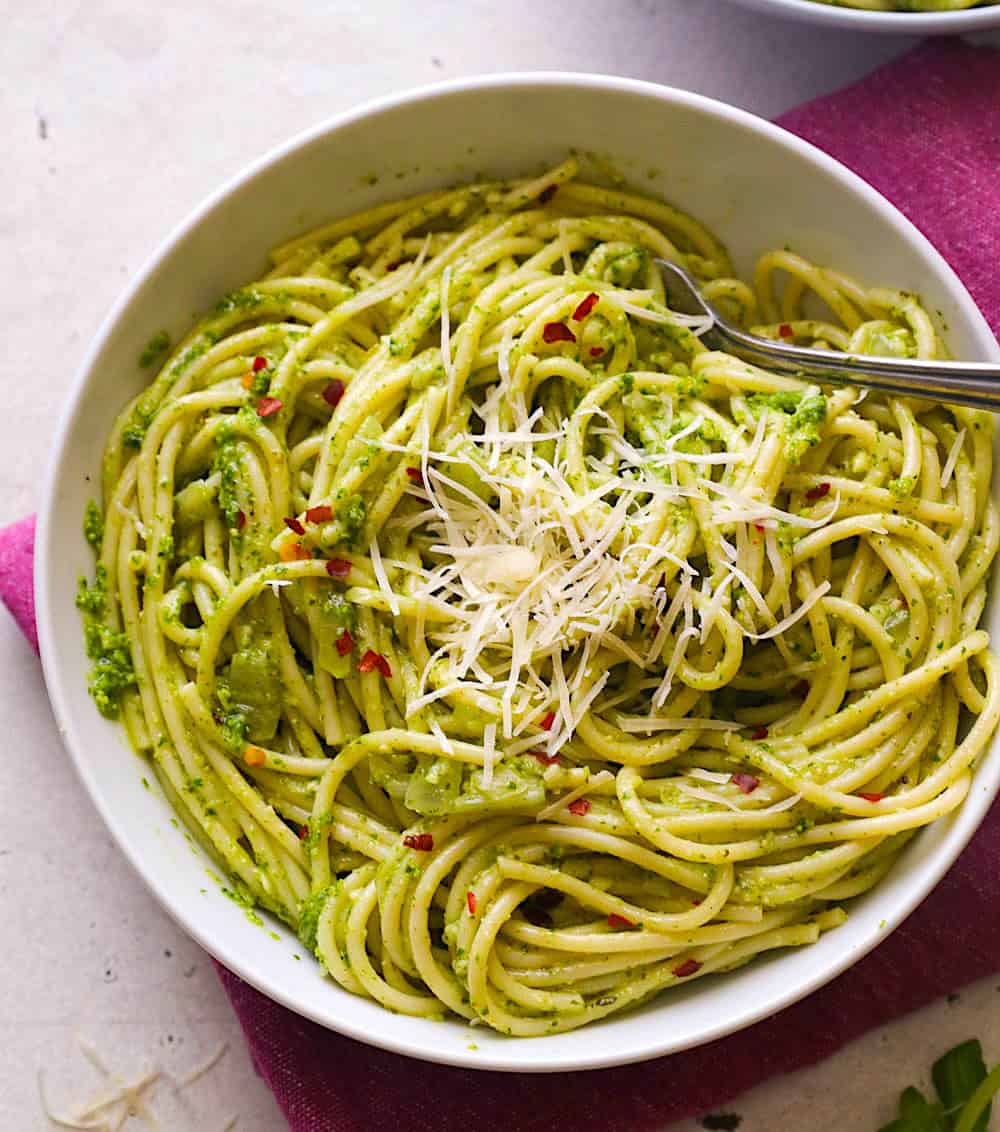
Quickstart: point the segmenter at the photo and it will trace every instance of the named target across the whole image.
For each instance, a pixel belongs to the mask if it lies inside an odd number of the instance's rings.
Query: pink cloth
[[[765,1079],[819,1061],[862,1033],[1000,968],[1000,936],[995,927],[1000,895],[1000,802],[933,895],[874,953],[805,1001],[741,1033],[694,1050],[628,1068],[551,1076],[516,1076],[444,1068],[385,1053],[330,1033],[274,1004],[220,966],[219,973],[243,1027],[256,1067],[269,1083],[294,1132],[463,1132],[501,1128],[506,1132],[547,1132],[556,1127],[582,1132],[652,1132],[673,1120],[710,1111]],[[943,250],[997,330],[1000,326],[1000,202],[1000,53],[948,41],[922,46],[853,87],[789,113],[780,122],[842,159],[902,208]],[[36,648],[31,585],[33,518],[0,532],[0,595]]]

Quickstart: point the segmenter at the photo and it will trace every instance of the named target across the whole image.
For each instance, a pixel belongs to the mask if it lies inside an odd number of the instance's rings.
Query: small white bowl
[[[168,237],[116,304],[84,360],[54,443],[37,536],[36,592],[39,634],[46,679],[59,726],[82,779],[116,840],[171,916],[221,962],[276,1001],[343,1034],[411,1056],[468,1067],[536,1072],[592,1068],[647,1059],[718,1038],[774,1013],[831,980],[886,937],[932,889],[980,824],[1000,781],[1000,745],[987,758],[962,809],[917,836],[881,885],[856,902],[848,922],[810,947],[771,956],[742,970],[666,994],[643,1008],[572,1033],[518,1041],[458,1022],[437,1023],[396,1015],[338,988],[280,925],[254,926],[208,876],[209,861],[178,828],[164,799],[141,781],[150,776],[117,727],[100,718],[88,696],[81,624],[73,602],[77,577],[94,565],[80,531],[85,502],[97,493],[102,445],[120,406],[150,379],[136,359],[151,334],[165,327],[175,339],[217,297],[262,273],[269,247],[331,217],[481,172],[511,174],[540,170],[575,150],[598,149],[641,189],[661,193],[708,224],[725,240],[743,274],[762,250],[785,245],[872,282],[916,289],[947,326],[950,344],[959,358],[999,358],[1000,350],[964,287],[924,237],[875,191],[826,155],[761,119],[697,95],[619,78],[564,74],[524,74],[463,80],[380,100],[315,127],[260,160],[213,195]],[[992,628],[1000,629],[1000,613],[994,606]]]
[[[735,2],[767,14],[782,16],[830,27],[861,31],[919,36],[957,35],[1000,26],[1000,5],[953,12],[923,13],[901,12],[876,12],[835,6],[810,0],[735,0]]]

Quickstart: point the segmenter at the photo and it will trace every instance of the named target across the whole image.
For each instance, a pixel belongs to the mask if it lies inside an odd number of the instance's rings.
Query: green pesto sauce
[[[337,887],[336,881],[327,887],[317,892],[313,893],[302,902],[299,907],[298,937],[305,947],[311,952],[316,952],[317,946],[317,938],[318,922],[326,903]]]
[[[235,754],[241,753],[246,744],[249,727],[249,723],[246,712],[241,705],[236,704],[227,683],[220,679],[217,684],[217,696],[220,707],[217,717],[226,749]]]
[[[144,439],[155,413],[154,408],[140,404],[134,408],[129,424],[124,427],[122,434],[122,444],[128,448],[141,448]]]
[[[126,633],[115,631],[101,622],[91,621],[85,625],[85,644],[87,656],[94,662],[88,678],[88,689],[102,715],[110,719],[116,719],[120,713],[122,694],[128,689],[137,686]]]
[[[367,520],[367,506],[362,496],[358,494],[352,494],[344,499],[338,504],[336,513],[343,532],[342,541],[348,544],[355,544],[363,531]]]
[[[324,616],[330,619],[335,626],[352,631],[356,630],[358,621],[357,607],[340,593],[332,590],[322,601],[321,611]]]
[[[160,330],[150,338],[140,355],[138,360],[141,368],[149,368],[160,360],[170,347],[170,339],[168,333],[164,330]]]
[[[232,433],[220,431],[217,440],[216,454],[213,460],[212,470],[220,475],[218,494],[219,506],[231,531],[238,528],[241,508],[237,492],[242,473],[242,461],[237,443]]]
[[[797,464],[808,449],[819,444],[821,427],[825,423],[827,410],[826,399],[817,386],[810,386],[802,390],[789,390],[768,394],[751,394],[747,399],[751,412],[756,415],[765,409],[786,414],[786,431],[785,454],[790,463]]]
[[[103,538],[103,521],[99,507],[93,499],[86,504],[83,523],[83,531],[85,539],[95,552],[99,554]]]
[[[256,911],[256,903],[250,893],[235,879],[232,888],[223,886],[221,890],[222,894],[244,909],[247,919],[257,926],[264,927],[264,921]]]
[[[106,569],[102,564],[98,564],[95,573],[95,580],[91,586],[83,575],[78,578],[78,588],[75,602],[78,609],[94,618],[102,619],[106,613],[107,597],[107,578]]]

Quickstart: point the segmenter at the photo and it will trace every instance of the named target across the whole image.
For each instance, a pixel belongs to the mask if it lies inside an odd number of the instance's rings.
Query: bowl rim
[[[1000,26],[1000,6],[945,12],[915,12],[895,11],[883,12],[841,7],[811,0],[735,0],[740,4],[771,14],[843,29],[915,36],[930,34],[957,34]]]
[[[935,265],[936,278],[962,308],[972,332],[983,340],[987,354],[1000,361],[1000,347],[961,280],[926,237],[898,209],[859,176],[820,149],[765,119],[716,99],[677,88],[629,78],[564,71],[482,74],[416,87],[367,101],[312,125],[244,166],[191,210],[154,249],[114,302],[81,360],[63,408],[48,459],[35,542],[34,584],[38,635],[44,677],[60,736],[84,785],[112,837],[159,904],[182,929],[220,963],[270,999],[330,1030],[373,1046],[420,1060],[466,1068],[511,1072],[553,1072],[597,1069],[640,1062],[715,1041],[781,1011],[834,979],[884,940],[931,892],[979,827],[1000,785],[1000,772],[986,787],[971,792],[955,815],[934,854],[888,918],[830,963],[791,983],[783,992],[749,1003],[678,1038],[663,1027],[656,1039],[622,1049],[598,1043],[585,1054],[551,1053],[539,1059],[536,1043],[515,1041],[472,1051],[462,1042],[456,1048],[367,1027],[352,1017],[345,1018],[287,991],[265,962],[236,952],[229,941],[217,939],[189,911],[160,887],[156,871],[122,827],[77,736],[65,689],[70,675],[56,648],[54,580],[58,573],[58,533],[53,522],[67,442],[98,357],[140,291],[185,236],[204,221],[223,200],[267,170],[321,138],[377,113],[470,92],[538,87],[564,87],[642,96],[718,118],[778,143],[838,181],[847,192],[857,194],[885,223],[889,235],[907,242]]]

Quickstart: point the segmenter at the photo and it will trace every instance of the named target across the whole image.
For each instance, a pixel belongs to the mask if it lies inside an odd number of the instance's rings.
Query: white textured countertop
[[[0,423],[0,524],[33,510],[54,426],[82,350],[121,287],[163,236],[202,197],[253,157],[305,126],[364,99],[435,80],[487,70],[564,69],[624,74],[693,89],[770,116],[859,76],[906,46],[907,40],[846,35],[755,17],[720,0],[355,0],[136,2],[120,0],[23,4],[0,0],[0,128],[6,163],[0,194],[0,306],[5,318],[0,365],[5,401]],[[35,1070],[44,1064],[53,1100],[69,1105],[92,1093],[100,1078],[79,1052],[78,1034],[96,1045],[113,1069],[129,1075],[148,1060],[180,1076],[228,1041],[227,1054],[178,1100],[160,1085],[155,1105],[168,1132],[220,1132],[237,1113],[241,1132],[279,1132],[285,1126],[268,1092],[252,1070],[233,1015],[204,954],[166,918],[113,845],[62,751],[33,655],[8,617],[0,611],[0,730],[0,956],[0,1129],[17,1132],[48,1128],[38,1101]],[[923,1078],[932,1059],[959,1039],[979,1035],[991,1059],[1000,1058],[1000,976],[866,1038],[814,1069],[771,1082],[728,1107],[743,1116],[740,1132],[786,1129],[872,1131],[888,1118],[900,1087]],[[691,1120],[671,1132],[693,1132],[702,1125]]]

